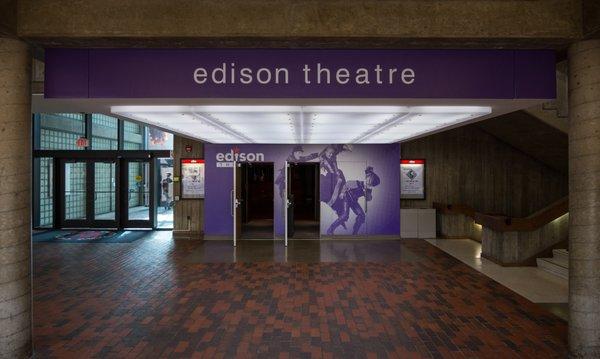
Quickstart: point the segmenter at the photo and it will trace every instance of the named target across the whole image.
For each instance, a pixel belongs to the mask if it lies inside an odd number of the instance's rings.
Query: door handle
[[[367,192],[368,188],[367,188],[365,184],[365,188],[364,190],[365,192],[365,206],[364,210],[366,214],[368,211],[368,203],[369,201],[367,197]],[[366,185],[367,181],[367,177],[365,177],[365,183]]]
[[[230,213],[233,218],[234,215],[234,190],[231,190],[230,193]]]

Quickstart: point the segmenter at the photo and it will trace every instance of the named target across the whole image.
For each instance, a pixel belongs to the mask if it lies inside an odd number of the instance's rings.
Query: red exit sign
[[[88,139],[84,137],[81,137],[76,140],[76,146],[80,148],[85,148],[89,146],[89,139]]]
[[[424,164],[425,162],[425,160],[421,159],[403,159],[399,162],[401,162],[401,164]]]

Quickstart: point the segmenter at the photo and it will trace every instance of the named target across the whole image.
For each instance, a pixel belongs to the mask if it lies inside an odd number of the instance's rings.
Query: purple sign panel
[[[284,233],[284,224],[285,162],[312,162],[319,163],[320,173],[320,215],[321,235],[389,235],[400,236],[400,208],[399,167],[400,149],[399,144],[381,145],[217,145],[206,144],[205,149],[206,177],[205,188],[205,208],[211,209],[205,212],[205,234],[210,235],[233,235],[233,219],[231,215],[231,199],[230,194],[233,188],[233,161],[250,162],[271,162],[274,166],[274,214],[275,234],[281,237]]]
[[[45,96],[49,98],[393,98],[550,99],[555,97],[555,60],[553,51],[539,50],[372,50],[292,49],[46,49]]]

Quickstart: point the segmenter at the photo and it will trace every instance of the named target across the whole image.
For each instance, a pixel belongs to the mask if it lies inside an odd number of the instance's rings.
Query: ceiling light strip
[[[303,135],[304,143],[310,143],[311,134],[312,128],[312,118],[314,117],[309,114],[304,113],[303,109],[302,111],[303,131]]]
[[[245,143],[254,143],[255,141],[247,136],[232,129],[218,120],[214,118],[207,114],[192,111],[191,114],[200,120],[204,121],[209,124],[234,137]]]
[[[372,137],[384,131],[398,123],[408,118],[412,113],[408,113],[398,114],[394,116],[390,119],[374,127],[370,130],[360,135],[350,142],[352,143],[359,143],[363,142]]]
[[[299,122],[300,126],[299,131],[299,135],[300,139],[299,143],[304,143],[305,136],[304,131],[305,126],[304,125],[304,113],[302,109],[302,108],[300,109]]]

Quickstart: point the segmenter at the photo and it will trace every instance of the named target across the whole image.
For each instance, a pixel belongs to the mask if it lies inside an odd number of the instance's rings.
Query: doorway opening
[[[289,190],[288,199],[290,203],[288,215],[288,237],[296,239],[320,239],[320,207],[319,178],[320,174],[319,163],[291,163],[289,178],[290,183],[288,189]]]
[[[157,218],[156,227],[160,229],[173,229],[174,223],[173,215],[174,197],[174,174],[173,157],[169,158],[159,158],[157,167],[158,180],[159,186],[156,186],[157,190],[156,195],[158,199],[157,210]]]
[[[241,211],[241,228],[240,239],[270,239],[274,238],[274,163],[251,163],[241,163],[241,196],[242,200]]]

